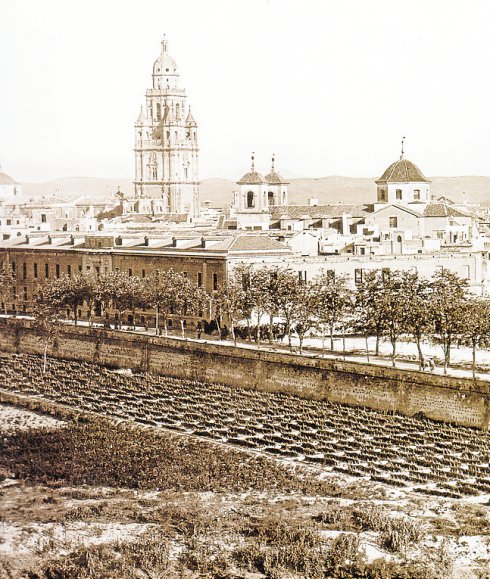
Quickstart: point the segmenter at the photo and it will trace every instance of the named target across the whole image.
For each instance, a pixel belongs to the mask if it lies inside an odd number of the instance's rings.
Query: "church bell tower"
[[[171,213],[187,213],[192,217],[197,216],[199,211],[198,151],[197,124],[187,104],[185,90],[180,87],[179,76],[176,63],[169,53],[167,41],[165,37],[161,44],[161,53],[153,65],[152,86],[146,92],[146,99],[135,125],[135,165],[134,198],[127,201],[125,205],[129,212],[158,214]]]

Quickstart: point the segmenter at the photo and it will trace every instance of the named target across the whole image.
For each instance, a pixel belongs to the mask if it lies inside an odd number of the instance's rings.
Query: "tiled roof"
[[[237,183],[238,184],[262,184],[266,182],[266,181],[262,175],[256,171],[251,171],[244,175]]]
[[[424,215],[426,217],[470,217],[469,215],[445,203],[431,203],[425,208]]]
[[[359,205],[338,204],[336,205],[318,205],[314,206],[306,205],[294,205],[275,207],[272,213],[272,219],[281,219],[285,214],[291,219],[299,219],[306,214],[313,219],[317,219],[333,217],[339,217],[344,214],[348,214],[354,217],[363,217],[373,211],[373,206],[365,204]]]
[[[399,159],[390,165],[376,182],[377,184],[390,182],[395,183],[420,182],[430,182],[415,164],[406,159]]]
[[[230,251],[275,251],[279,250],[283,251],[289,249],[269,236],[251,235],[239,235],[234,240],[230,247]]]
[[[290,183],[284,179],[281,175],[274,171],[272,171],[267,175],[265,176],[265,180],[266,180],[268,184],[286,184]]]

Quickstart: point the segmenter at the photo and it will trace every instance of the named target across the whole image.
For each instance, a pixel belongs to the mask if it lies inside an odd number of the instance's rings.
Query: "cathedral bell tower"
[[[146,101],[135,124],[135,198],[131,208],[138,213],[187,213],[192,217],[197,216],[199,211],[198,151],[197,125],[187,104],[185,90],[180,87],[178,70],[174,59],[169,55],[167,41],[164,37],[161,46],[161,53],[154,63],[152,78],[152,87],[146,91]]]

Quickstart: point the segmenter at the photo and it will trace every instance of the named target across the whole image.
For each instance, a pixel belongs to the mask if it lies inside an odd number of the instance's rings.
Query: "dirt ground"
[[[0,487],[2,510],[0,526],[0,577],[117,577],[158,576],[173,577],[327,577],[312,553],[346,558],[341,564],[355,557],[358,565],[370,570],[366,577],[490,577],[490,509],[488,496],[471,497],[458,500],[420,494],[367,481],[354,485],[351,478],[335,474],[336,495],[280,492],[273,488],[240,492],[204,492],[168,489],[138,489],[112,486],[39,484],[12,477],[10,472],[5,472]],[[0,405],[0,429],[3,441],[16,432],[29,430],[70,428],[68,423],[18,408]],[[385,528],[387,519],[407,522],[417,526],[414,536],[398,544]],[[132,561],[123,571],[110,562],[122,559]],[[148,540],[159,536],[157,550]],[[132,544],[140,555],[128,555]],[[260,548],[274,556],[261,558]],[[289,555],[280,554],[281,546],[287,546]],[[48,572],[62,569],[65,574],[55,575]],[[286,539],[276,529],[284,527]],[[292,560],[290,554],[297,551],[297,560]],[[348,553],[354,544],[355,554]]]

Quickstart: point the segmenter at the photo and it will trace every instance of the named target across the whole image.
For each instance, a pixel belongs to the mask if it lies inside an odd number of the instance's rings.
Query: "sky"
[[[259,170],[268,171],[272,152],[276,154],[276,167],[287,176],[314,177],[333,175],[377,177],[399,156],[401,137],[406,136],[405,154],[428,175],[490,175],[490,33],[490,2],[486,0],[297,0],[142,0],[134,1],[92,0],[69,2],[62,0],[3,0],[1,8],[0,59],[0,160],[3,170],[19,181],[42,181],[64,176],[133,177],[134,125],[147,88],[151,86],[151,68],[160,51],[163,34],[167,36],[169,52],[175,59],[199,128],[200,178],[219,177],[237,179],[248,170],[253,150]]]

